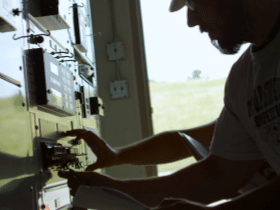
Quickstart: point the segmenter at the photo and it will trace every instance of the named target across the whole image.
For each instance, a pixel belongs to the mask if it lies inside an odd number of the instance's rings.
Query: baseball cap
[[[170,12],[174,12],[179,10],[185,6],[185,0],[172,0],[171,4],[170,5],[169,10]]]

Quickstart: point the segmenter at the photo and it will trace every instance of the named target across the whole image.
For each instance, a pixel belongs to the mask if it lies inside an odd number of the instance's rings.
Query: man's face
[[[250,41],[253,37],[247,26],[243,6],[241,2],[237,0],[193,0],[195,4],[195,10],[188,9],[188,26],[193,27],[197,25],[199,26],[201,32],[206,32],[208,33],[212,43],[215,47],[219,49],[221,53],[226,54],[234,54],[238,52],[242,44]]]

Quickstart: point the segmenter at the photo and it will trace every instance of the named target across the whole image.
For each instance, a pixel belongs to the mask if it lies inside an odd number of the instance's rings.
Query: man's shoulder
[[[233,65],[229,74],[228,79],[229,80],[233,80],[237,79],[238,80],[247,78],[248,73],[251,67],[251,57],[250,48],[249,46]]]

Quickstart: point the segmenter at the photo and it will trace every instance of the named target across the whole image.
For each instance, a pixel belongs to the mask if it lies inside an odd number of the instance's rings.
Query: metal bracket
[[[77,62],[79,60],[62,60],[58,62],[63,62],[61,63],[71,61],[73,62]]]
[[[13,39],[16,40],[23,38],[28,38],[28,43],[33,44],[38,44],[44,42],[44,38],[41,36],[50,36],[51,34],[49,30],[47,30],[48,34],[39,34],[35,35],[33,34],[26,36],[21,36],[16,38],[16,34],[13,35]]]
[[[57,59],[69,57],[67,58],[73,58],[74,57],[73,53],[70,53],[70,56],[56,56],[55,58]]]
[[[68,54],[69,53],[69,49],[66,48],[67,51],[65,52],[56,52],[54,51],[49,54],[53,55],[58,54],[64,54],[62,53]],[[72,53],[71,52],[71,54],[72,54]]]
[[[82,2],[81,5],[75,4],[74,3],[72,7],[71,5],[68,9],[72,8],[73,7],[84,7],[84,4]]]

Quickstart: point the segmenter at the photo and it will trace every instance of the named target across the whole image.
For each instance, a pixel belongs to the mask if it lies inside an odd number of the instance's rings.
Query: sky
[[[202,34],[199,30],[198,26],[191,28],[187,27],[186,11],[186,7],[177,12],[171,13],[168,11],[171,0],[141,0],[141,5],[146,53],[148,73],[149,80],[172,82],[183,82],[187,80],[187,78],[192,76],[192,71],[197,70],[197,69],[202,71],[202,76],[208,77],[211,79],[217,79],[227,77],[231,67],[244,51],[248,48],[249,44],[243,45],[239,53],[235,55],[222,55],[211,43],[207,33]]]

